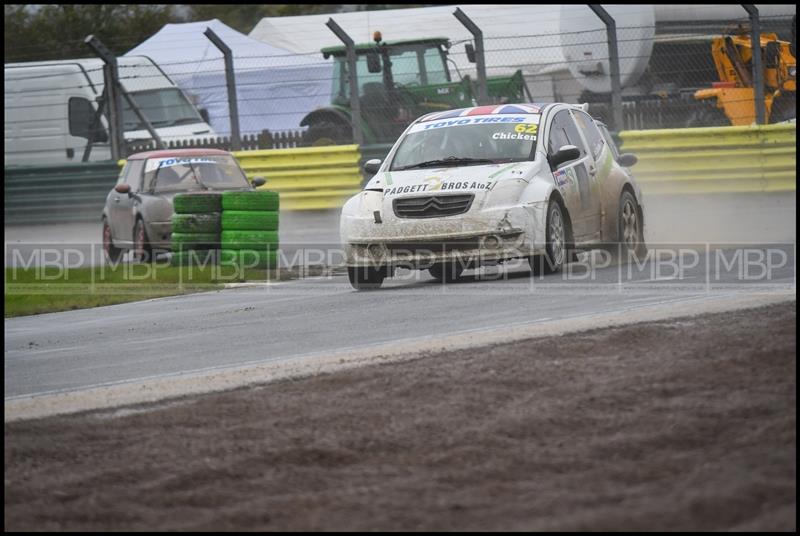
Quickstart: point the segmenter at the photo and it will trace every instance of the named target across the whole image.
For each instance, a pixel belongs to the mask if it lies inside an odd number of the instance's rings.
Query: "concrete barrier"
[[[796,191],[796,123],[758,126],[632,131],[625,131],[620,134],[623,141],[621,152],[637,154],[639,161],[632,170],[645,195],[674,194]]]

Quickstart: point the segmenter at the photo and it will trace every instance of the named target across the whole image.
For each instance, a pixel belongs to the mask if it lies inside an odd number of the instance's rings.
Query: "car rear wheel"
[[[134,228],[134,238],[133,259],[137,262],[148,262],[152,261],[153,252],[148,238],[143,220],[137,218],[137,222]]]
[[[111,230],[110,226],[104,217],[102,221],[103,227],[102,235],[103,243],[103,248],[106,261],[111,264],[115,264],[118,263],[123,254],[123,250],[114,246],[113,244]]]
[[[372,290],[380,288],[384,280],[388,275],[388,267],[378,267],[360,266],[358,267],[348,267],[348,274],[349,280],[353,288],[357,290]]]
[[[461,263],[455,262],[449,262],[445,263],[437,263],[432,265],[428,270],[431,276],[441,282],[446,283],[454,282],[459,280],[465,268]]]
[[[647,249],[644,240],[642,223],[635,198],[630,192],[626,190],[622,194],[620,199],[618,224],[619,248],[620,253],[623,259],[628,259],[630,255],[634,255],[638,259],[646,257]]]
[[[567,225],[560,205],[556,200],[551,200],[548,208],[546,224],[546,240],[545,255],[538,255],[529,257],[529,262],[532,272],[537,275],[542,273],[546,274],[558,272],[562,269],[568,258],[567,235]]]

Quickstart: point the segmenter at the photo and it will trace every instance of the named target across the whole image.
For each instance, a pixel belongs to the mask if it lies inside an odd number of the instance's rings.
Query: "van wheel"
[[[137,219],[137,222],[134,228],[133,238],[134,238],[133,258],[135,262],[151,262],[153,259],[153,255],[152,248],[149,242],[144,224],[142,219]]]
[[[111,230],[106,218],[103,218],[102,222],[103,232],[102,230],[103,249],[105,256],[105,260],[112,265],[118,263],[123,254],[123,250],[114,246],[113,244]]]

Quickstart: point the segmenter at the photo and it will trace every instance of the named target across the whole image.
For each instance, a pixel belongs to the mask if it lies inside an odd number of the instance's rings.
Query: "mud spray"
[[[666,243],[695,244],[699,243],[730,244],[794,243],[796,239],[796,192],[686,195],[649,195],[644,191],[646,230],[647,244]]]

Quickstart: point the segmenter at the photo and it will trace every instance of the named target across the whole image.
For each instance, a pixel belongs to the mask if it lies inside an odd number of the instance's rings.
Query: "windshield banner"
[[[174,166],[193,164],[218,164],[219,162],[210,157],[204,157],[195,157],[181,158],[177,157],[165,158],[158,158],[148,159],[145,169],[145,172],[149,172],[157,169]]]
[[[489,115],[466,117],[460,117],[438,121],[424,122],[414,125],[408,133],[414,133],[429,130],[469,125],[484,124],[516,124],[520,123],[533,124],[538,124],[541,116],[538,114],[496,114]]]

